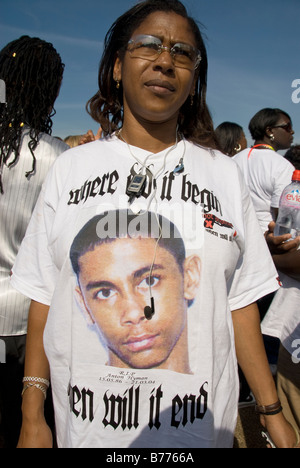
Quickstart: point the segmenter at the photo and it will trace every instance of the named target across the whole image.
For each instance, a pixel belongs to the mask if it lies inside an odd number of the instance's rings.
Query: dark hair
[[[300,170],[300,145],[294,145],[289,148],[289,150],[285,153],[284,158],[286,159],[294,166],[296,170]]]
[[[136,29],[152,12],[173,12],[187,19],[195,37],[196,45],[200,52],[202,57],[200,65],[196,70],[197,78],[193,103],[189,98],[182,107],[179,118],[179,131],[188,139],[196,143],[213,148],[217,148],[212,119],[206,103],[207,77],[207,70],[208,66],[206,48],[199,28],[194,19],[188,16],[185,6],[179,0],[146,0],[139,3],[117,19],[111,27],[106,35],[104,43],[104,50],[99,68],[98,82],[99,90],[87,103],[87,110],[91,117],[101,125],[104,135],[109,135],[122,126],[123,113],[122,83],[117,90],[113,77],[114,64],[118,53],[123,55],[129,40]]]
[[[99,245],[106,243],[110,243],[123,238],[152,238],[156,241],[160,236],[160,231],[162,235],[159,241],[159,246],[169,251],[174,257],[182,273],[186,253],[184,243],[179,232],[173,223],[164,217],[151,212],[147,212],[141,215],[136,215],[128,210],[108,211],[94,217],[86,223],[76,236],[70,248],[70,258],[74,273],[78,276],[80,271],[79,264],[80,257],[86,253],[93,250]]]
[[[260,140],[264,138],[266,133],[266,129],[269,127],[271,128],[275,126],[278,122],[281,116],[282,115],[286,116],[290,121],[291,119],[287,113],[280,109],[274,108],[266,108],[261,110],[256,114],[254,116],[251,120],[249,124],[249,130],[254,141],[255,140]]]
[[[35,173],[35,159],[34,152],[38,143],[38,138],[40,131],[51,135],[52,129],[52,118],[55,113],[53,106],[58,95],[63,75],[64,66],[59,55],[53,45],[38,38],[31,38],[27,36],[23,36],[6,45],[0,52],[0,79],[4,80],[6,91],[6,103],[1,105],[0,116],[0,169],[5,163],[9,166],[18,163],[23,127],[27,126],[30,130],[30,140],[28,145],[33,158],[32,170],[26,174],[26,178]],[[3,194],[2,182],[0,177],[0,189]],[[13,153],[15,157],[8,161]]]
[[[219,146],[222,152],[227,155],[232,156],[236,154],[236,147],[242,137],[244,132],[242,127],[236,123],[230,122],[223,122],[217,127],[215,131]]]

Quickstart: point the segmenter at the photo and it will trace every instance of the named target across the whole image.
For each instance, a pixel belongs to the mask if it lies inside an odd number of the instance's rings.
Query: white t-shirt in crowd
[[[268,225],[272,220],[271,207],[278,208],[281,195],[285,187],[291,183],[292,177],[294,170],[293,165],[278,153],[270,149],[255,149],[247,148],[234,156],[234,160],[239,166],[245,178],[246,183],[249,188],[255,209],[261,228],[264,234],[268,229]]]
[[[148,447],[157,448],[196,447],[231,447],[237,418],[239,387],[231,311],[244,307],[278,288],[277,274],[260,229],[249,194],[237,165],[228,157],[181,140],[173,150],[149,156],[149,152],[125,144],[114,136],[69,150],[56,161],[47,179],[13,270],[12,285],[36,301],[51,305],[44,336],[44,343],[50,366],[59,447]],[[147,183],[144,194],[129,207],[126,188],[133,175],[138,174],[143,167],[135,158],[144,161]],[[80,258],[79,285],[70,261],[70,249],[76,236],[77,252],[88,239],[89,245]],[[155,239],[161,233],[161,240],[143,239],[143,216],[149,209],[153,213],[151,228]],[[95,234],[95,226],[86,232],[83,240],[79,242],[77,235],[83,227],[97,216],[96,232],[100,245],[91,244],[90,235]],[[151,320],[145,320],[144,307],[150,304],[151,294],[155,302],[155,312]],[[167,248],[167,239],[172,237],[166,220],[172,220],[178,231]],[[176,177],[173,171],[184,154],[184,172]],[[184,262],[181,270],[175,256],[182,254],[180,236],[185,246]],[[129,214],[140,210],[140,214],[130,218]],[[128,218],[130,239],[126,236]],[[85,260],[90,268],[85,270]]]
[[[34,151],[36,162],[36,169],[34,174],[28,178],[24,177],[26,173],[31,171],[33,160],[28,144],[30,140],[29,128],[25,127],[23,133],[19,159],[18,163],[9,167],[3,166],[2,180],[5,194],[0,195],[0,226],[1,236],[0,259],[0,336],[22,335],[27,333],[27,323],[30,300],[11,287],[10,282],[11,270],[22,240],[24,236],[43,183],[49,169],[57,156],[69,148],[66,144],[59,140],[46,134],[40,134],[37,147]],[[13,153],[9,162],[14,159]]]
[[[267,335],[275,337],[279,339],[284,347],[293,357],[293,362],[300,364],[300,322],[299,315],[300,293],[300,282],[280,272],[279,273],[282,286],[277,292],[265,317],[262,323],[262,332]]]

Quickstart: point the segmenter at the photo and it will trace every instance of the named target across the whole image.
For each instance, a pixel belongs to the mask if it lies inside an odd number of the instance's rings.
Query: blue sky
[[[205,26],[206,41],[209,63],[208,102],[215,125],[227,120],[239,123],[244,128],[249,144],[253,144],[248,129],[249,120],[259,110],[265,107],[278,107],[289,113],[294,124],[295,136],[294,143],[300,143],[300,0],[183,0],[189,12]],[[52,43],[60,54],[66,66],[62,88],[55,105],[56,113],[54,120],[53,134],[63,138],[71,134],[81,134],[91,128],[96,131],[98,126],[88,115],[85,110],[86,101],[97,91],[97,80],[98,66],[105,34],[115,19],[134,4],[136,0],[0,0],[0,48],[24,34],[39,37]]]

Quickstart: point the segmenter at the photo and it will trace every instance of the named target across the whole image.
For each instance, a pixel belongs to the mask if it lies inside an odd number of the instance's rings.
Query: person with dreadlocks
[[[16,447],[19,430],[22,382],[29,300],[10,286],[10,272],[47,172],[57,156],[68,148],[66,144],[51,136],[52,128],[52,118],[55,113],[53,107],[59,92],[63,76],[64,66],[60,56],[52,45],[38,38],[23,36],[6,45],[0,52],[0,78],[5,84],[6,98],[0,109],[0,232],[1,238],[0,261],[0,342],[5,350],[4,356],[0,357],[0,423],[3,434],[5,447]]]

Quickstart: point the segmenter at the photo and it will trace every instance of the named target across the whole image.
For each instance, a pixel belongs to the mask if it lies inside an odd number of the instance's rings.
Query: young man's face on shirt
[[[187,272],[186,279],[172,253],[158,245],[151,277],[151,290],[155,303],[155,314],[151,320],[145,319],[144,310],[145,306],[150,305],[149,282],[149,275],[155,252],[156,240],[147,238],[131,239],[125,238],[97,246],[80,257],[79,262],[80,268],[78,294],[80,300],[92,321],[97,324],[98,329],[106,344],[109,352],[108,364],[116,367],[145,368],[153,367],[170,369],[185,373],[189,373],[187,337],[187,301],[194,298],[195,291],[199,284],[200,268],[198,256],[193,258],[185,268]]]

